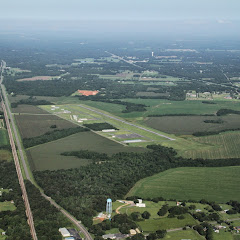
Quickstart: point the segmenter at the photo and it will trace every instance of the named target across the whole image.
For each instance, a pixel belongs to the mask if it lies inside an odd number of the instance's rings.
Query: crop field
[[[61,139],[34,147],[27,150],[28,159],[29,159],[32,170],[47,170],[66,169],[79,167],[87,164],[92,160],[81,159],[71,156],[65,156],[59,155],[63,152],[68,151],[86,150],[93,151],[110,154],[109,155],[120,152],[143,152],[147,150],[143,148],[126,147],[120,144],[103,137],[95,133],[91,132],[81,132]]]
[[[166,171],[141,180],[130,190],[127,196],[137,196],[145,198],[152,198],[161,196],[167,199],[188,200],[190,199],[197,200],[205,199],[211,201],[215,201],[220,203],[224,203],[230,200],[240,200],[239,186],[240,182],[240,167],[235,167],[209,168],[181,168],[171,169]]]
[[[22,138],[29,138],[38,136],[50,131],[52,131],[56,129],[62,129],[76,127],[78,126],[75,124],[60,118],[57,116],[50,114],[45,114],[47,115],[42,114],[36,115],[20,114],[22,115],[15,115],[16,122]],[[58,126],[56,127],[58,128],[52,128],[50,127],[54,125]]]
[[[202,144],[203,144],[210,146],[205,148],[197,147],[195,149],[185,150],[181,151],[181,155],[188,158],[196,158],[213,159],[234,158],[239,158],[240,156],[240,132],[238,131],[229,131],[231,132],[226,132],[215,135],[200,137],[198,137],[192,138],[192,140]]]
[[[22,114],[26,113],[27,114],[46,114],[46,112],[39,108],[39,107],[31,105],[27,105],[21,104],[22,105],[18,105],[16,108],[12,108],[12,112],[15,113]]]
[[[179,228],[183,227],[187,225],[196,225],[197,223],[197,221],[193,219],[193,217],[192,216],[188,214],[184,214],[185,219],[180,220],[176,218],[167,218],[151,219],[138,222],[143,232],[154,232],[161,229],[161,230],[170,229]]]
[[[216,131],[222,130],[225,129],[233,129],[240,128],[240,115],[227,115],[229,116],[224,116],[220,117],[216,116],[176,116],[156,117],[152,117],[146,118],[145,123],[148,126],[158,130],[172,134],[183,135],[189,135],[195,132]],[[219,120],[219,119],[223,121],[224,122],[219,124],[215,123],[206,123],[203,121],[208,120]]]

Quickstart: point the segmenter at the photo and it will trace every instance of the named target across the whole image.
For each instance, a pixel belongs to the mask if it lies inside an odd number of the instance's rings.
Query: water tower
[[[106,209],[106,213],[109,218],[111,217],[112,211],[112,201],[109,197],[109,199],[107,199]]]

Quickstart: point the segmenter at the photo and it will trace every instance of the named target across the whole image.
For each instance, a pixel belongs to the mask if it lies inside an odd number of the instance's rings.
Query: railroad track
[[[8,133],[14,161],[18,178],[22,193],[22,195],[24,203],[26,210],[26,214],[28,223],[30,227],[30,231],[33,239],[36,240],[38,239],[36,234],[33,217],[29,202],[26,189],[24,182],[20,165],[19,161],[15,144],[13,137],[11,128],[6,107],[1,94],[0,96],[1,98],[1,104],[4,114],[6,124]]]

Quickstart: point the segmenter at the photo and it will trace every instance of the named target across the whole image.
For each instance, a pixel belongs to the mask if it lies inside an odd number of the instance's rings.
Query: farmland
[[[39,107],[31,105],[27,105],[21,104],[22,105],[18,105],[15,109],[14,107],[12,110],[13,113],[24,114],[24,113],[27,114],[46,114],[46,112],[39,108]]]
[[[145,198],[149,197],[152,198],[161,196],[168,199],[188,200],[191,199],[196,200],[205,199],[210,201],[214,201],[224,203],[230,200],[240,200],[240,195],[238,190],[240,182],[240,167],[225,167],[221,168],[181,168],[171,169],[159,174],[140,180],[130,191],[126,196],[139,196]]]
[[[91,150],[89,151],[95,150],[94,151],[102,153],[106,153],[110,155],[119,152],[130,152],[134,151],[138,152],[142,152],[147,151],[143,148],[126,147],[120,144],[98,135],[92,132],[81,132],[62,139],[34,147],[27,150],[27,154],[29,159],[32,170],[47,170],[66,169],[79,167],[88,164],[92,160],[80,159],[70,156],[62,156],[61,153],[68,151]]]
[[[216,116],[176,116],[156,117],[152,117],[146,118],[145,123],[147,126],[151,127],[160,131],[164,131],[171,134],[184,135],[190,135],[196,132],[202,132],[217,131],[227,129],[235,129],[240,128],[240,116],[238,115],[227,115],[229,116],[224,116],[220,117]],[[206,120],[220,120],[223,122],[219,124],[213,123],[205,123]]]
[[[240,132],[238,131],[229,131],[231,132],[226,132],[216,135],[202,137],[194,138],[196,137],[191,138],[189,138],[198,143],[204,144],[209,147],[203,148],[198,147],[190,150],[186,150],[180,151],[180,154],[185,157],[190,158],[202,158],[206,159],[235,158],[239,158],[240,154],[240,150],[239,146],[240,142]]]
[[[16,122],[20,132],[22,138],[30,138],[42,135],[47,132],[52,131],[58,129],[58,130],[62,129],[69,128],[77,127],[77,125],[65,120],[58,117],[54,115],[48,114],[30,115],[26,114],[22,114],[20,115],[15,115]],[[56,125],[56,128],[51,128],[51,126],[53,126]]]

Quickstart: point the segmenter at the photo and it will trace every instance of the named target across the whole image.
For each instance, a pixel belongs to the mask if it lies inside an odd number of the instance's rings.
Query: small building
[[[113,129],[106,129],[102,130],[102,132],[115,132],[117,130]]]
[[[71,235],[69,231],[65,228],[59,228],[59,232],[61,233],[63,237],[70,237]]]
[[[107,238],[112,239],[116,239],[116,238],[115,234],[108,234],[101,236],[105,239],[109,239]]]
[[[197,212],[201,212],[203,210],[199,209],[194,210]]]
[[[177,202],[176,205],[179,206],[183,203],[181,202]]]
[[[75,240],[75,238],[73,237],[69,237],[65,238],[65,240]]]
[[[136,235],[137,234],[136,230],[132,229],[130,229],[130,235]]]
[[[142,202],[142,199],[138,199],[138,201],[140,202],[136,203],[136,207],[146,207],[146,204]]]

